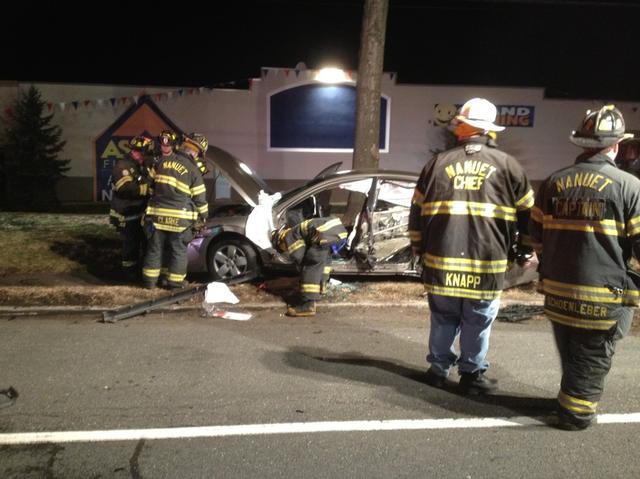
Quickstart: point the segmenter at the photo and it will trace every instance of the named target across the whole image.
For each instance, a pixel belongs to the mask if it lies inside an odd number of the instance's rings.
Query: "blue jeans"
[[[429,294],[428,298],[430,310],[431,323],[429,339],[429,353],[426,359],[435,373],[447,377],[451,367],[458,363],[459,373],[470,373],[487,370],[489,364],[486,360],[489,347],[489,341],[491,326],[498,312],[500,304],[500,299],[488,300],[478,300]],[[460,356],[456,353],[454,345],[455,339],[460,335]]]

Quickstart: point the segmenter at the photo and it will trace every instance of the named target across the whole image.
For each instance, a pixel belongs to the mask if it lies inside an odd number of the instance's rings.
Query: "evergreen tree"
[[[68,169],[69,160],[58,159],[58,155],[67,143],[61,140],[62,130],[60,126],[50,124],[54,114],[44,115],[45,103],[42,99],[40,92],[32,85],[27,92],[21,92],[7,113],[6,128],[0,153],[0,178],[2,191],[0,197],[4,209],[27,211],[44,211],[54,209],[58,204],[55,186],[57,182]]]

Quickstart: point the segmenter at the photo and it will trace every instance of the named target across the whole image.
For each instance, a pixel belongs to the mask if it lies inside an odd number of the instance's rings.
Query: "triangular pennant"
[[[286,77],[288,77],[290,70],[288,69],[284,69],[285,78]]]
[[[48,111],[51,111],[53,108],[53,103],[49,102],[47,103]]]
[[[102,107],[103,105],[103,99],[98,99],[97,98],[96,103],[98,107]]]
[[[167,98],[170,99],[173,97],[173,93],[174,92],[170,91],[168,92],[167,93]]]
[[[117,100],[115,100],[117,99],[113,97],[111,98],[110,99],[111,105],[114,106],[115,106]]]
[[[128,97],[124,96],[120,98],[122,104],[126,104],[128,100]]]
[[[198,89],[198,93],[201,94],[202,94],[203,90],[204,92],[204,87],[199,87]]]
[[[263,68],[261,69],[262,77],[265,78],[266,78],[268,74],[268,70],[267,68]]]
[[[390,80],[393,80],[395,75],[395,73],[391,73],[389,74]]]
[[[298,78],[300,71],[300,70],[296,68],[294,71],[295,71],[296,78]]]
[[[134,103],[137,104],[140,97],[138,96],[133,96]]]
[[[91,104],[91,100],[85,100],[84,102],[84,106],[87,107]]]
[[[179,89],[178,91],[178,95],[181,96],[183,95],[184,91],[183,89]]]
[[[61,111],[64,111],[66,106],[65,102],[59,102],[59,104],[58,104]]]
[[[77,110],[79,105],[79,102],[77,101],[72,101],[72,104],[75,110]]]

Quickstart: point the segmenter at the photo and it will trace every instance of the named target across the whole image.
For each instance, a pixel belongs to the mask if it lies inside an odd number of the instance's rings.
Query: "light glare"
[[[346,74],[342,69],[331,67],[323,68],[316,74],[315,79],[320,82],[325,83],[339,83],[349,81],[349,79]]]

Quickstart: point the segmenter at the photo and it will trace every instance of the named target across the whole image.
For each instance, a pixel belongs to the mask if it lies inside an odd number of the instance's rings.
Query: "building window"
[[[351,85],[329,85],[315,83],[296,86],[271,94],[268,98],[268,149],[284,151],[314,151],[347,152],[353,151],[356,113],[356,88]],[[389,106],[389,98],[381,95],[380,126],[379,146],[381,152],[388,152]]]

